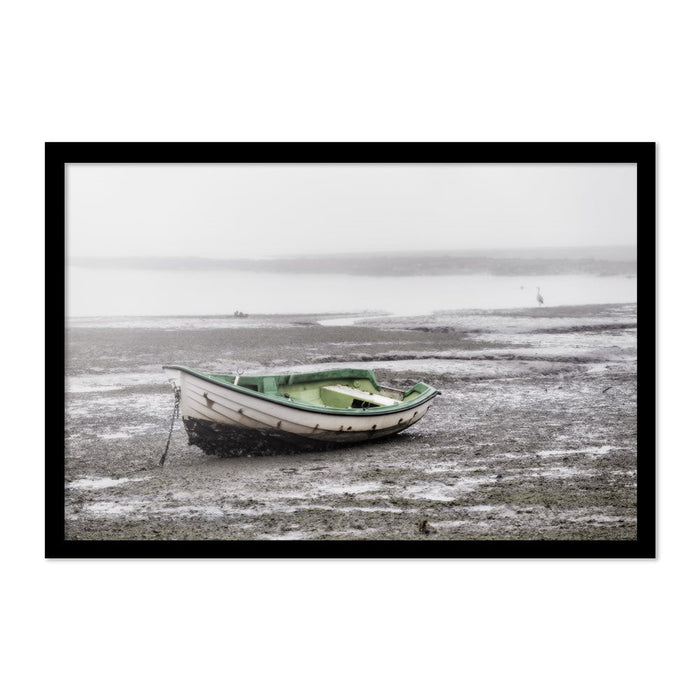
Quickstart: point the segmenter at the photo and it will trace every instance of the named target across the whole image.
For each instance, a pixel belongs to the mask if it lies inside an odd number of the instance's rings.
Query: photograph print
[[[46,555],[50,557],[653,557],[655,552],[654,480],[654,323],[655,147],[653,143],[556,144],[185,144],[47,143],[46,148],[47,240],[64,240],[65,298],[47,295],[47,342],[64,342],[65,394],[47,393],[47,404],[64,414],[63,436],[47,431],[46,498]],[[642,414],[652,419],[649,430],[637,431]],[[60,441],[64,468],[51,456]]]

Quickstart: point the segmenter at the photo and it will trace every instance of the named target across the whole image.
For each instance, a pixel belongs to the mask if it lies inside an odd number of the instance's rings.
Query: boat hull
[[[207,454],[222,457],[231,457],[291,454],[300,452],[325,451],[346,445],[355,444],[369,440],[375,440],[392,435],[401,431],[391,430],[359,436],[353,441],[328,441],[305,438],[301,436],[269,429],[254,429],[191,418],[182,418],[188,437],[188,443],[201,449]]]
[[[434,395],[421,403],[385,412],[323,412],[290,404],[284,404],[222,386],[203,377],[180,370],[167,368],[166,373],[179,395],[180,412],[191,444],[196,445],[208,453],[228,456],[305,449],[326,449],[330,446],[357,443],[377,439],[403,431],[421,419],[429,409]]]

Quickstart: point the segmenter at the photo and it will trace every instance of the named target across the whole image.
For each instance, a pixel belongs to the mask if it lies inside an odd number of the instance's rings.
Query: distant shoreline
[[[90,327],[93,322],[99,322],[99,326],[111,327],[111,323],[118,323],[118,327],[122,327],[122,323],[130,321],[141,327],[148,327],[148,321],[172,322],[171,326],[176,327],[177,323],[192,320],[215,322],[225,322],[227,327],[261,327],[291,324],[295,326],[325,326],[324,321],[344,319],[362,321],[370,319],[374,321],[416,318],[437,320],[448,314],[453,317],[479,315],[526,317],[594,316],[625,309],[630,313],[637,306],[637,302],[586,304],[487,310],[479,309],[437,310],[426,314],[422,313],[413,315],[397,314],[379,310],[370,310],[354,312],[269,313],[252,314],[242,319],[231,314],[178,314],[162,315],[154,314],[132,315],[82,315],[68,316],[66,320],[67,326],[75,328]],[[127,323],[124,328],[133,327]]]
[[[76,257],[69,260],[70,265],[81,268],[168,271],[228,271],[294,274],[342,274],[377,277],[400,276],[436,276],[460,274],[468,275],[485,274],[501,276],[523,276],[581,274],[604,276],[637,274],[636,246],[611,246],[607,247],[483,250],[478,251],[382,252],[354,254],[282,256],[256,259],[244,258],[239,259],[194,257]]]

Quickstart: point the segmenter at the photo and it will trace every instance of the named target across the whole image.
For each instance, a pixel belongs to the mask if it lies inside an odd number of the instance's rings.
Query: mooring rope
[[[175,402],[171,422],[170,428],[166,445],[163,453],[160,459],[159,463],[159,467],[163,467],[165,463],[170,444],[175,422],[179,410],[180,394],[179,388],[175,390]]]

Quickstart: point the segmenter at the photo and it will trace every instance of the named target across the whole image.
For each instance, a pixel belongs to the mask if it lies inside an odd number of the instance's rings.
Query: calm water
[[[68,316],[195,315],[233,314],[236,309],[251,314],[302,313],[387,312],[397,314],[425,314],[436,310],[517,308],[536,306],[536,286],[540,287],[546,306],[557,305],[636,302],[636,277],[618,276],[556,275],[512,277],[488,275],[463,275],[388,277],[368,277],[334,274],[292,274],[208,271],[98,270],[71,266],[68,272]]]

